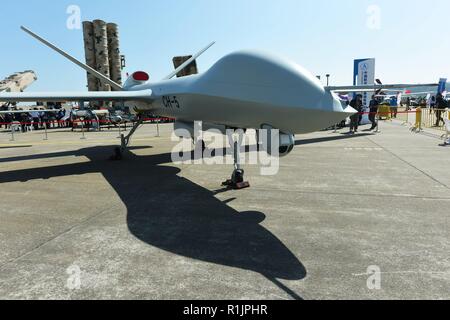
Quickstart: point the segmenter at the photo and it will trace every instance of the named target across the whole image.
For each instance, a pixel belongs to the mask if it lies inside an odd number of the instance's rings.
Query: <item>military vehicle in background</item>
[[[198,69],[196,61],[194,60],[193,62],[189,64],[186,68],[179,72],[176,76],[179,78],[196,74],[198,74]],[[181,65],[192,58],[192,54],[187,56],[177,56],[173,58],[173,62],[175,69],[179,68]]]
[[[28,70],[27,71],[15,73],[1,81],[0,82],[0,92],[22,92],[29,86],[37,80],[37,77],[34,71]],[[0,101],[0,107],[5,110],[9,105]]]

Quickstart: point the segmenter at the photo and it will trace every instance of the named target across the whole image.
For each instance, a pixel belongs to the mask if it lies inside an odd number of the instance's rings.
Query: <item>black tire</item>
[[[243,183],[244,181],[244,170],[236,170],[235,172],[234,170],[233,177],[234,183],[238,184],[239,183]]]

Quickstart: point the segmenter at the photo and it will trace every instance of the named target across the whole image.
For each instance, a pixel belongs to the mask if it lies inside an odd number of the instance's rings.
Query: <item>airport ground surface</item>
[[[107,161],[119,132],[89,133],[86,140],[81,140],[79,133],[51,131],[48,141],[43,141],[43,132],[16,135],[16,142],[10,142],[8,134],[0,132],[0,299],[293,299],[450,299],[450,148],[441,147],[439,139],[410,133],[406,127],[382,123],[381,134],[373,135],[366,132],[350,137],[339,132],[321,132],[297,137],[298,145],[291,155],[282,159],[279,175],[267,177],[260,176],[258,166],[247,166],[246,176],[253,187],[240,191],[223,191],[219,184],[231,174],[231,166],[175,165],[170,162],[170,153],[174,144],[169,138],[171,125],[162,126],[160,138],[155,138],[155,127],[150,124],[137,132],[131,155],[121,162]],[[370,290],[367,285],[369,266],[378,266],[381,272],[381,290]],[[77,283],[78,267],[81,274]]]

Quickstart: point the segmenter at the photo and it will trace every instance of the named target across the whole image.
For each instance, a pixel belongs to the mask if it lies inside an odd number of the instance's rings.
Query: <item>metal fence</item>
[[[422,127],[425,128],[434,128],[443,131],[445,131],[445,119],[450,119],[450,114],[448,109],[442,110],[444,109],[433,109],[425,108],[427,109],[422,109]]]
[[[420,108],[410,111],[402,110],[398,112],[396,119],[403,121],[403,123],[411,125],[414,129],[419,130],[426,128],[430,128],[441,131],[446,131],[445,123],[445,119],[450,120],[450,113],[449,109]]]
[[[6,123],[0,121],[0,133],[1,137],[0,142],[5,137],[9,136],[9,141],[12,142],[16,141],[21,134],[34,132],[36,133],[40,132],[43,136],[43,140],[48,140],[49,138],[48,132],[49,132],[55,129],[64,130],[63,132],[68,132],[70,131],[75,133],[80,132],[82,137],[80,138],[85,140],[85,132],[100,132],[105,130],[103,129],[118,129],[120,136],[123,132],[127,132],[127,128],[131,129],[133,125],[138,122],[130,122],[128,127],[126,122],[115,125],[108,122],[99,120],[85,120],[63,121],[54,121],[50,121],[44,122],[40,121],[36,122],[33,121],[27,122],[14,121]],[[165,118],[147,118],[143,120],[142,125],[147,125],[152,124],[156,125],[157,136],[160,137],[160,124],[169,123],[173,122],[173,119]]]

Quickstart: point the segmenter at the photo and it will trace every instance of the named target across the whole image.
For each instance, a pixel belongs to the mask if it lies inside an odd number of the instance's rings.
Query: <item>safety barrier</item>
[[[415,110],[409,111],[395,111],[397,119],[403,121],[403,124],[411,125],[411,131],[419,132],[426,128],[434,128],[448,133],[450,118],[450,109],[433,109],[427,108],[423,109],[420,107]],[[84,131],[96,126],[100,131],[101,125],[109,125],[116,126],[108,120],[79,120],[54,120],[45,122],[41,121],[37,122],[20,122],[16,121],[10,122],[0,122],[0,129],[4,126],[11,134],[11,141],[14,141],[14,134],[18,131],[32,131],[36,127],[45,131],[45,136],[44,140],[48,140],[47,130],[57,128],[61,129],[68,128],[73,128],[80,125],[82,130],[84,139]],[[381,106],[376,114],[378,121],[387,120],[391,121],[394,111],[388,106]],[[142,121],[149,122],[158,124],[166,122],[171,122],[175,119],[167,118],[146,118]],[[360,115],[370,115],[370,112],[361,112]],[[158,128],[158,137],[159,135],[159,126]],[[121,130],[120,124],[118,129]],[[438,119],[440,120],[438,124]]]
[[[418,107],[415,112],[415,117],[414,126],[410,129],[413,131],[419,132],[422,131],[423,127],[422,126],[423,121],[422,116],[423,115],[422,108],[420,107]]]
[[[378,111],[378,116],[380,120],[392,120],[392,111],[390,106],[381,105],[383,106],[379,106]]]
[[[60,120],[42,121],[34,122],[36,121],[22,122],[17,121],[7,122],[0,122],[0,126],[8,125],[8,126],[14,123],[22,125],[29,125],[38,124],[44,126],[46,123],[50,129],[50,125],[65,124],[87,123],[91,124],[95,123],[104,124],[112,124],[114,123],[108,120],[98,120],[94,119],[90,120],[86,119],[80,120],[82,119],[78,119],[76,120]],[[146,122],[157,122],[174,121],[174,119],[168,118],[144,118],[143,121]]]
[[[402,124],[411,126],[411,131],[422,131],[423,129],[430,128],[441,131],[446,131],[445,119],[450,119],[450,113],[449,109],[442,109],[426,108],[418,107],[417,109],[409,111],[398,111],[396,119],[402,121]],[[388,109],[382,109],[383,113],[379,111],[379,120],[392,120],[392,116],[393,112],[391,110],[389,116]]]
[[[402,125],[405,125],[410,127],[414,127],[416,126],[417,112],[418,114],[417,110],[406,110],[402,108],[399,110],[397,114],[396,119],[402,122]]]
[[[443,131],[445,131],[445,119],[449,119],[450,115],[448,109],[435,109],[427,108],[422,110],[422,127],[425,128],[431,128]]]
[[[10,141],[15,141],[15,134],[23,132],[32,132],[36,127],[44,132],[44,140],[48,140],[48,130],[53,129],[64,129],[73,128],[76,126],[81,127],[82,136],[81,139],[85,139],[85,131],[89,131],[93,127],[100,129],[102,125],[109,125],[116,127],[111,121],[105,120],[85,120],[78,119],[76,120],[63,120],[41,121],[37,122],[33,121],[29,122],[21,122],[17,121],[9,122],[0,122],[0,129],[4,126],[6,130],[5,133],[9,133],[11,137]],[[174,119],[168,118],[143,118],[143,124],[157,124],[157,136],[159,136],[159,124],[175,121]],[[121,124],[117,125],[121,134],[122,127]],[[125,131],[127,129],[125,125]]]

